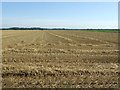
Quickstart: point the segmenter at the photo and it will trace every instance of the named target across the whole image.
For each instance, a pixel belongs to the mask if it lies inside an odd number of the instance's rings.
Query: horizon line
[[[86,28],[77,28],[65,27],[60,26],[62,27],[47,27],[35,26],[8,26],[4,27],[6,26],[1,26],[0,28],[60,28],[73,29],[119,29],[119,27],[115,28],[91,28],[93,27],[89,28],[90,27]]]

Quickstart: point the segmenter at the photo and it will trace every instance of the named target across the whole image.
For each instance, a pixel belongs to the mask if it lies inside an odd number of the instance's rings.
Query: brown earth
[[[62,88],[113,88],[117,88],[118,86],[118,73],[119,75],[118,66],[119,66],[118,61],[118,52],[119,54],[118,45],[118,33],[106,32],[102,32],[80,31],[71,31],[57,30],[59,31],[53,30],[20,30],[16,31],[12,30],[6,31],[8,30],[4,30],[3,32],[2,30],[2,60],[3,64],[2,71],[3,82],[2,84],[3,88],[55,88],[53,87]]]

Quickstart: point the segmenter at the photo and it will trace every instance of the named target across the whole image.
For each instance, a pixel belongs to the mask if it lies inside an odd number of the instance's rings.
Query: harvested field
[[[2,70],[3,84],[3,88],[35,88],[33,87],[40,88],[94,88],[118,88],[118,73],[119,75],[118,66],[119,68],[118,59],[119,52],[118,47],[118,33],[110,32],[103,32],[81,31],[76,31],[54,30],[15,30],[17,31],[11,30],[3,30],[2,33],[2,55],[3,53],[2,59],[3,65]]]

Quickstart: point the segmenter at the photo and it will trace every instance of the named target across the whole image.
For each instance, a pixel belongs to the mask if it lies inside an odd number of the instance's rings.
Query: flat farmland
[[[2,84],[3,88],[118,88],[118,75],[119,73],[118,66],[119,68],[118,59],[119,52],[118,47],[119,43],[118,42],[118,33],[110,32],[101,32],[83,31],[51,30],[3,30],[2,33],[2,63],[3,61],[2,74],[3,82]]]

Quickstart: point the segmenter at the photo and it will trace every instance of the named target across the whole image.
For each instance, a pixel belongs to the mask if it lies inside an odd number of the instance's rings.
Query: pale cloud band
[[[119,2],[119,0],[2,0],[2,2]]]

